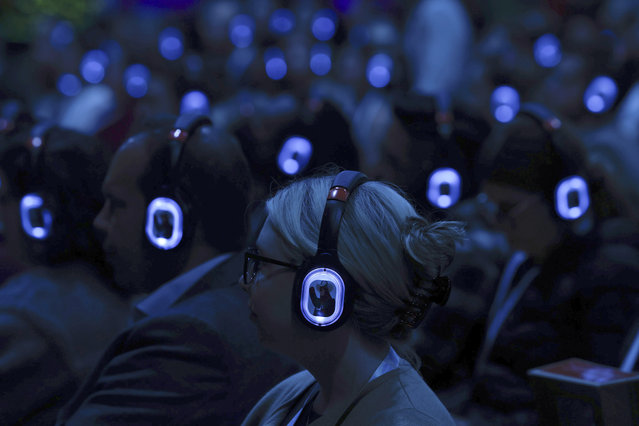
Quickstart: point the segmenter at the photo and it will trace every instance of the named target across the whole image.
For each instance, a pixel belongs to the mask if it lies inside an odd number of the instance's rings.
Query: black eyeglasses
[[[259,255],[256,248],[253,247],[248,249],[245,253],[243,277],[244,285],[249,286],[253,284],[259,270],[261,261],[285,267],[292,270],[297,271],[300,266]]]

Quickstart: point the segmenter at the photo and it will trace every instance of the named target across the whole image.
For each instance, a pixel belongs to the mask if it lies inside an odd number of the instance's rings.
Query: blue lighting
[[[274,11],[271,15],[269,23],[269,27],[271,31],[275,34],[280,35],[285,35],[289,33],[294,29],[295,25],[295,16],[293,12],[288,9],[281,8]]]
[[[187,68],[191,73],[196,74],[202,71],[204,66],[202,58],[199,55],[195,54],[191,54],[186,57],[186,59],[185,63]]]
[[[183,34],[176,28],[172,27],[168,27],[161,32],[158,39],[158,48],[161,54],[165,59],[173,61],[179,59],[182,55],[184,51]]]
[[[183,214],[181,209],[175,201],[169,198],[163,197],[158,197],[149,204],[147,210],[147,217],[145,230],[148,240],[156,247],[163,250],[169,250],[174,248],[180,243],[183,233]]]
[[[561,46],[558,38],[552,34],[544,34],[535,41],[534,48],[534,56],[536,61],[540,66],[548,68],[554,67],[558,65],[562,58]]]
[[[147,94],[150,76],[150,72],[148,68],[141,64],[133,64],[124,71],[124,83],[127,93],[134,98],[141,98]]]
[[[594,113],[602,113],[609,110],[613,105],[616,100],[618,92],[617,85],[613,79],[607,76],[598,76],[591,82],[585,91],[583,99],[584,104],[588,110]]]
[[[496,88],[491,95],[491,110],[496,120],[502,123],[506,123],[512,120],[516,115],[519,110],[520,105],[519,94],[514,88],[504,85]]]
[[[367,70],[366,72],[368,81],[373,87],[382,88],[389,84],[392,75],[393,63],[392,59],[387,55],[383,53],[378,53],[371,57],[367,65]]]
[[[336,30],[337,20],[336,14],[331,9],[322,9],[315,14],[313,18],[311,30],[316,39],[320,41],[329,41],[334,35]]]
[[[432,172],[428,179],[427,198],[432,205],[445,209],[454,205],[459,201],[461,194],[461,178],[458,172],[451,168],[439,168]]]
[[[309,164],[313,150],[311,142],[306,138],[298,136],[293,136],[285,141],[278,155],[278,168],[284,173],[292,176],[302,171]]]
[[[241,14],[242,15],[237,15],[229,22],[229,37],[232,43],[238,48],[244,48],[250,46],[253,40],[255,24],[253,18],[247,15]]]
[[[31,237],[40,240],[47,238],[50,233],[52,224],[52,216],[50,211],[43,207],[44,202],[41,196],[32,193],[24,196],[20,202],[20,210],[22,226],[25,233]]]
[[[80,65],[80,72],[82,76],[87,82],[95,84],[100,83],[104,78],[109,61],[107,54],[101,50],[91,50],[84,55]]]
[[[329,46],[322,43],[318,43],[311,48],[310,67],[313,73],[319,76],[323,76],[329,73],[331,69],[332,65],[331,56],[331,50]]]
[[[114,63],[118,62],[122,62],[124,54],[123,55],[123,50],[120,44],[114,40],[110,39],[106,40],[100,44],[100,49],[104,51],[108,55],[110,62]]]
[[[265,70],[268,77],[274,80],[281,80],[287,73],[287,64],[284,58],[284,54],[282,50],[276,47],[271,47],[266,50],[264,54],[265,66]]]
[[[60,21],[55,25],[50,34],[50,42],[53,47],[57,49],[62,49],[66,47],[73,42],[74,38],[74,29],[71,23],[67,21]]]
[[[346,13],[350,10],[353,5],[354,1],[352,0],[333,0],[333,3],[334,7],[342,13]]]
[[[558,184],[555,190],[555,206],[557,214],[562,218],[568,220],[576,220],[585,214],[590,204],[588,186],[585,180],[581,176],[574,175],[561,180]]]
[[[82,86],[82,82],[78,77],[73,74],[68,73],[60,76],[57,82],[57,87],[60,92],[64,95],[70,97],[78,95],[80,93]]]
[[[183,114],[196,111],[204,114],[208,114],[210,108],[209,101],[207,97],[203,92],[199,91],[190,91],[183,96],[181,103],[180,110],[180,114]]]
[[[325,268],[318,268],[309,272],[304,279],[302,283],[302,293],[300,301],[300,307],[303,317],[311,324],[322,327],[331,325],[338,321],[341,316],[343,311],[345,291],[345,285],[339,274],[331,269]],[[330,297],[335,301],[333,311],[327,316],[317,314],[309,308],[313,305],[310,291],[316,292],[316,287],[326,286],[330,288]]]

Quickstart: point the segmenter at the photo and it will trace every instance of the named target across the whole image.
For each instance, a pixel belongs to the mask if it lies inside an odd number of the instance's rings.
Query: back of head
[[[477,166],[477,174],[480,181],[489,180],[515,186],[532,193],[542,193],[548,200],[552,200],[557,183],[565,176],[579,172],[583,163],[583,147],[568,127],[568,125],[540,104],[523,104],[519,113],[512,121],[495,129],[480,150]]]
[[[34,262],[52,264],[81,259],[102,266],[102,252],[93,231],[92,222],[102,206],[101,185],[108,165],[108,156],[102,143],[93,137],[68,129],[52,126],[42,136],[41,146],[36,150],[25,133],[18,138],[12,138],[6,142],[0,155],[0,167],[8,182],[6,195],[20,204],[26,195],[33,193],[41,195],[45,207],[50,210],[52,218],[51,231],[44,239],[34,238],[25,231],[21,234],[27,245],[28,255]],[[22,207],[19,214],[23,223],[26,213]]]
[[[406,332],[410,326],[403,320],[413,301],[420,299],[433,300],[438,289],[433,281],[440,275],[453,258],[456,244],[463,234],[460,224],[453,222],[430,222],[416,213],[415,209],[398,188],[390,184],[377,181],[368,181],[357,187],[348,199],[340,227],[337,248],[339,259],[358,285],[354,298],[353,317],[357,326],[363,334],[398,344],[408,337]],[[291,259],[300,263],[316,254],[321,220],[334,175],[311,177],[295,181],[278,192],[267,202],[267,209],[272,226],[285,242],[286,255]]]
[[[224,131],[209,125],[204,125],[197,128],[193,134],[188,137],[183,154],[175,171],[175,186],[177,191],[182,194],[190,206],[189,217],[195,226],[201,225],[204,242],[222,252],[237,250],[242,246],[244,230],[244,213],[251,197],[252,186],[249,167],[239,144],[234,137]],[[147,198],[151,197],[166,183],[170,169],[170,150],[167,134],[172,125],[167,125],[150,132],[140,135],[148,147],[151,157],[139,180],[140,188]]]

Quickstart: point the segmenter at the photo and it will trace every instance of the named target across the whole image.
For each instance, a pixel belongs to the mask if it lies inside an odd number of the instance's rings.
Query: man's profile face
[[[146,199],[139,186],[138,180],[148,161],[147,154],[142,143],[136,141],[124,144],[116,153],[111,163],[102,187],[105,203],[94,221],[94,227],[104,235],[103,246],[107,261],[113,269],[114,277],[116,285],[133,293],[144,292],[145,277],[149,269],[149,260],[145,254],[143,243],[144,233],[144,223],[146,211]]]
[[[481,191],[496,205],[498,212],[495,225],[498,230],[504,233],[513,249],[523,250],[534,258],[543,259],[560,240],[560,231],[553,214],[552,207],[542,194],[532,193],[516,186],[498,182],[485,181],[482,185]]]

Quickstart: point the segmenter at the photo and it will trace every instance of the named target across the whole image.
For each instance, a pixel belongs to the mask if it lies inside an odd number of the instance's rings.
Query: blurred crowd
[[[309,174],[329,162],[390,182],[405,191],[426,217],[465,221],[467,236],[448,272],[454,285],[449,303],[430,312],[413,341],[422,360],[421,373],[460,424],[536,424],[537,415],[525,372],[531,368],[574,356],[616,367],[626,362],[639,325],[639,83],[639,8],[634,0],[481,1],[477,0],[296,0],[127,0],[96,2],[76,0],[42,11],[36,1],[15,2],[0,8],[0,93],[4,119],[22,108],[34,117],[96,138],[111,155],[127,137],[144,129],[160,114],[177,115],[195,111],[208,115],[214,126],[233,134],[241,144],[255,182],[252,199],[262,199],[288,179]],[[2,279],[23,268],[20,263],[3,260]]]

